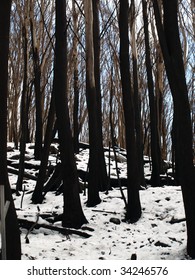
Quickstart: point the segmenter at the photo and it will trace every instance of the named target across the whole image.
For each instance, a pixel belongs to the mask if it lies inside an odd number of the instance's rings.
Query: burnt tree
[[[42,146],[42,101],[41,80],[41,68],[40,57],[37,39],[36,34],[36,30],[34,18],[34,1],[31,0],[30,5],[30,26],[31,36],[32,56],[33,60],[34,80],[35,101],[36,113],[36,118],[35,139],[35,149],[34,153],[37,160],[41,160]]]
[[[78,122],[79,114],[79,80],[78,61],[78,41],[77,37],[78,31],[78,12],[76,8],[76,5],[74,0],[72,0],[73,16],[73,26],[74,30],[73,45],[73,80],[74,96],[73,115],[73,131],[74,145],[74,149],[75,153],[79,153],[79,120]]]
[[[167,75],[173,99],[174,107],[174,134],[175,140],[173,144],[175,151],[175,157],[179,179],[181,185],[185,211],[186,216],[187,234],[187,251],[191,258],[195,258],[195,203],[194,205],[195,197],[195,170],[193,162],[192,135],[192,128],[188,95],[188,92],[186,82],[182,51],[179,34],[178,19],[178,1],[176,0],[171,1],[163,0],[163,13],[164,17],[163,24],[161,17],[157,0],[153,0],[154,9],[157,29],[164,60]]]
[[[137,150],[138,164],[138,169],[139,173],[140,183],[143,186],[147,185],[146,184],[144,176],[144,172],[143,151],[143,135],[141,117],[141,102],[139,88],[138,71],[137,52],[136,31],[136,16],[135,1],[131,0],[130,13],[130,22],[131,42],[132,54],[133,74],[133,86],[134,96],[133,101],[134,99],[135,117],[136,141]]]
[[[26,26],[26,19],[22,29],[23,41],[23,49],[24,63],[23,84],[22,94],[21,101],[21,112],[20,119],[21,129],[20,146],[20,150],[19,169],[19,173],[16,186],[16,191],[18,195],[20,190],[22,190],[23,179],[25,166],[24,167],[25,157],[26,143],[27,135],[28,117],[27,102],[28,96],[27,98],[27,93],[28,73],[28,54],[27,50],[28,42]]]
[[[147,2],[144,0],[142,0],[143,13],[144,27],[145,42],[146,64],[147,75],[148,87],[149,100],[150,114],[150,120],[151,142],[151,152],[152,164],[151,185],[154,186],[159,186],[160,184],[160,179],[161,153],[159,137],[158,130],[157,116],[156,99],[154,93],[154,86],[152,70],[152,65],[150,55],[150,45],[149,38],[148,21]]]
[[[93,42],[94,50],[94,71],[96,91],[96,96],[97,110],[96,108],[97,116],[97,128],[98,130],[96,136],[98,148],[98,153],[99,173],[99,189],[104,192],[107,188],[108,180],[106,166],[104,154],[103,140],[102,125],[102,108],[101,103],[102,99],[101,95],[100,74],[100,38],[99,7],[99,0],[94,0],[92,1],[93,5],[93,38],[94,44]]]
[[[56,39],[55,52],[54,75],[54,96],[56,113],[57,121],[57,127],[59,139],[59,145],[60,153],[63,184],[64,208],[62,219],[62,225],[67,227],[80,228],[83,224],[87,222],[82,210],[79,194],[79,189],[78,178],[75,159],[74,156],[74,150],[70,125],[69,111],[68,107],[67,86],[67,34],[66,11],[66,0],[56,0]]]
[[[8,178],[7,167],[7,109],[8,87],[8,63],[9,41],[10,15],[11,7],[11,0],[2,0],[0,3],[0,96],[1,100],[0,105],[0,187],[5,186],[5,200],[10,201],[10,205],[7,214],[5,223],[6,225],[6,246],[7,254],[6,258],[9,260],[17,260],[21,259],[21,251],[20,234],[17,219],[16,213],[13,200],[9,182]]]
[[[121,81],[122,87],[123,105],[125,121],[125,135],[126,139],[127,159],[127,174],[128,180],[127,184],[128,196],[128,203],[126,211],[126,219],[133,223],[139,219],[141,215],[141,205],[139,195],[139,189],[140,185],[138,167],[136,146],[135,129],[135,117],[133,101],[133,95],[131,87],[130,67],[129,54],[129,48],[128,25],[128,18],[129,4],[128,0],[120,0],[119,17],[119,23],[120,45],[120,63]]]
[[[98,152],[97,135],[98,131],[97,110],[97,104],[96,89],[94,67],[94,63],[93,28],[93,9],[92,0],[85,0],[84,3],[85,15],[86,37],[86,91],[88,112],[89,122],[89,141],[90,145],[89,162],[89,167],[88,190],[88,200],[87,205],[91,207],[96,205],[96,204],[100,203],[99,190],[99,167]]]

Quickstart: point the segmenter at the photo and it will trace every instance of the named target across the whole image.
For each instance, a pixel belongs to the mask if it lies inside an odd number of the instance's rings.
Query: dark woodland
[[[107,193],[117,186],[124,201],[125,223],[133,224],[140,220],[143,211],[140,190],[168,185],[181,186],[182,196],[185,214],[187,241],[187,253],[190,258],[195,259],[195,101],[194,93],[195,83],[195,5],[193,0],[114,0],[110,1],[96,0],[0,0],[0,188],[4,188],[5,192],[4,200],[10,202],[5,220],[6,234],[6,259],[21,260],[20,227],[31,228],[32,222],[18,219],[12,194],[19,196],[24,195],[24,180],[27,178],[36,181],[30,203],[42,205],[47,192],[54,190],[63,195],[63,213],[55,218],[62,226],[61,232],[81,234],[80,227],[89,223],[82,208],[80,197],[81,192],[87,192],[87,207],[91,208],[101,203],[100,193]],[[35,160],[40,161],[40,165],[31,167],[36,169],[36,177],[25,171],[28,165],[26,147],[27,143],[33,143]],[[117,164],[117,151],[125,151],[127,166],[127,177],[121,179]],[[89,148],[89,160],[86,171],[77,169],[76,158],[80,151]],[[105,153],[112,150],[116,164],[117,179],[111,178],[110,169],[106,166]],[[19,151],[18,165],[13,167],[7,155],[9,143],[13,143],[15,149]],[[53,143],[58,145],[56,165],[51,167],[49,159]],[[144,160],[148,157],[152,177],[146,177],[144,173]],[[14,172],[17,177],[17,182],[15,186],[10,183],[8,175]],[[127,192],[127,196],[122,192],[125,185]],[[53,226],[47,226],[51,229],[58,230]],[[40,228],[38,222],[34,228]],[[168,174],[167,161],[170,166]],[[85,186],[81,186],[81,180]]]

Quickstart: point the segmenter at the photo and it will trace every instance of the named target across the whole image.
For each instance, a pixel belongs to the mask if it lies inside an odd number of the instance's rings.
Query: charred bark
[[[142,0],[143,11],[144,27],[145,40],[146,58],[146,65],[147,73],[148,87],[149,99],[150,115],[150,119],[151,141],[151,150],[152,166],[151,185],[154,186],[159,186],[160,184],[160,176],[161,154],[159,138],[158,132],[157,121],[157,115],[156,102],[154,94],[154,86],[153,79],[151,62],[150,55],[150,50],[149,37],[148,24],[147,3],[145,0]]]
[[[16,186],[16,191],[17,193],[22,190],[22,186],[24,174],[25,165],[24,163],[25,157],[26,143],[27,127],[27,123],[28,117],[27,119],[28,114],[27,109],[27,92],[28,64],[28,60],[27,47],[28,41],[26,31],[26,27],[24,24],[23,29],[23,42],[24,62],[24,69],[23,86],[21,102],[21,129],[20,148],[20,154],[19,167],[19,171],[18,178]]]
[[[99,175],[99,187],[100,191],[106,191],[108,182],[107,173],[105,160],[104,153],[103,143],[102,122],[102,114],[101,99],[102,99],[101,95],[100,74],[100,42],[99,11],[99,0],[93,0],[93,25],[94,57],[94,71],[95,79],[97,107],[96,111],[97,113],[97,128],[98,130],[96,136],[98,148]]]
[[[192,133],[192,127],[190,113],[190,109],[188,97],[188,92],[186,83],[184,65],[182,55],[182,50],[179,36],[178,17],[178,1],[176,0],[171,1],[163,0],[164,21],[164,28],[161,19],[157,0],[153,0],[157,30],[165,63],[166,71],[170,86],[174,104],[174,119],[175,123],[174,128],[174,134],[175,140],[174,144],[175,152],[175,159],[177,162],[177,166],[181,185],[186,217],[187,233],[187,251],[191,258],[195,258],[195,203],[194,205],[195,197],[195,169],[193,164]]]
[[[11,0],[4,0],[0,2],[0,96],[1,100],[0,105],[0,185],[5,187],[5,201],[10,201],[10,205],[7,214],[5,224],[6,222],[6,248],[7,254],[6,258],[9,260],[17,260],[21,259],[21,251],[20,234],[12,195],[8,178],[7,167],[7,109],[8,87],[8,63],[9,41],[10,15],[11,7]]]
[[[141,214],[141,207],[139,195],[139,188],[140,184],[139,180],[138,171],[135,134],[135,117],[133,103],[133,98],[131,88],[130,68],[129,59],[129,50],[128,27],[128,15],[129,5],[128,0],[120,0],[119,21],[120,45],[120,63],[121,79],[122,87],[123,105],[125,121],[125,133],[126,141],[127,157],[127,161],[128,193],[128,203],[126,211],[126,219],[132,222],[136,222],[140,218]]]
[[[87,103],[89,122],[89,141],[90,145],[89,164],[89,172],[88,195],[88,200],[87,205],[91,207],[96,205],[100,203],[99,190],[99,165],[98,150],[97,135],[98,131],[97,110],[97,103],[95,79],[94,68],[94,57],[93,34],[93,11],[92,0],[88,0],[84,2],[85,13],[86,33],[86,89]]]
[[[57,121],[57,126],[59,138],[59,144],[63,181],[63,186],[64,208],[62,223],[63,226],[79,228],[85,223],[87,222],[82,210],[79,194],[79,190],[78,177],[74,155],[74,150],[71,131],[70,124],[69,112],[68,108],[67,85],[67,34],[66,11],[66,0],[56,0],[56,37],[55,54],[54,77],[54,87],[55,105]]]

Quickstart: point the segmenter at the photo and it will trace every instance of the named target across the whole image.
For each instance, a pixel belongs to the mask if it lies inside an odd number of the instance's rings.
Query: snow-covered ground
[[[144,190],[140,190],[140,196],[142,208],[142,215],[140,220],[134,224],[129,224],[123,221],[125,212],[124,205],[119,188],[115,188],[107,194],[100,193],[102,202],[95,207],[89,208],[85,204],[87,197],[82,193],[80,196],[84,213],[89,223],[84,225],[82,231],[87,232],[92,237],[86,238],[73,234],[66,236],[60,233],[46,229],[34,229],[28,234],[29,243],[26,243],[25,237],[28,230],[21,228],[22,259],[49,260],[96,260],[100,259],[111,260],[126,260],[130,259],[132,254],[136,253],[138,260],[179,260],[188,258],[186,255],[186,222],[170,223],[171,219],[180,219],[184,218],[184,212],[182,198],[181,188],[177,186],[169,186],[153,188],[149,186]],[[32,189],[33,191],[36,181],[25,179],[25,194],[21,205],[22,196],[13,195],[17,212],[19,218],[26,218],[32,221],[36,221],[38,211],[37,206],[31,203]],[[62,213],[63,207],[63,199],[62,195],[56,195],[55,192],[48,192],[43,203],[38,205],[40,209],[40,214],[57,213]],[[83,150],[77,157],[77,165],[79,169],[87,170],[88,154],[88,150]],[[126,176],[126,161],[122,159],[118,162],[121,178]],[[18,176],[11,174],[9,176],[13,189]],[[29,162],[35,163],[32,155],[33,149],[27,149]],[[114,160],[112,165],[111,176],[116,176]],[[17,151],[11,151],[7,153],[9,158],[16,154],[20,153]],[[149,164],[145,164],[145,173],[149,175]],[[111,218],[117,218],[120,223],[118,224],[113,223]],[[55,162],[55,156],[51,154],[50,158],[51,162]],[[38,223],[48,223],[40,217]],[[61,222],[56,222],[55,225],[61,227]],[[106,152],[106,159],[108,162],[108,152]],[[123,187],[125,195],[127,188]]]

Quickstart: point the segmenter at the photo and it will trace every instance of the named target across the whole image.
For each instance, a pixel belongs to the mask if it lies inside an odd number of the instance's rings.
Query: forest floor
[[[39,260],[96,260],[100,259],[111,260],[126,260],[130,259],[132,254],[136,253],[138,260],[177,260],[188,259],[186,252],[186,224],[184,220],[184,212],[181,189],[179,186],[164,186],[152,188],[149,184],[146,189],[140,190],[140,196],[142,208],[142,215],[139,221],[134,224],[129,224],[123,221],[125,215],[124,202],[121,198],[120,189],[116,187],[109,191],[108,194],[100,193],[101,199],[101,203],[95,207],[88,208],[86,205],[87,196],[82,193],[80,195],[83,210],[88,222],[78,231],[87,233],[89,237],[83,237],[76,234],[63,234],[56,231],[41,227],[32,229],[27,235],[28,230],[21,226],[22,259]],[[13,196],[17,213],[19,219],[23,219],[45,225],[50,225],[61,228],[61,221],[52,224],[45,218],[54,215],[61,214],[63,210],[63,198],[62,194],[56,195],[56,191],[51,191],[47,193],[42,204],[36,205],[31,203],[32,192],[37,181],[25,178],[24,183],[25,190],[19,197],[13,192]],[[37,167],[41,163],[34,160],[33,153],[33,147],[28,145],[26,159],[32,168],[24,170],[33,175],[37,175]],[[78,169],[87,170],[88,156],[88,149],[84,149],[76,156]],[[9,144],[8,158],[13,167],[13,163],[18,164],[18,159],[19,151],[12,149],[13,145]],[[124,178],[126,175],[126,163],[125,156],[120,155],[118,165],[120,172],[120,176]],[[14,190],[16,185],[17,175],[9,173],[9,176],[12,189]],[[111,177],[116,179],[115,164],[112,154],[111,165]],[[146,159],[145,164],[145,176],[149,178],[150,174],[149,162]],[[54,152],[49,158],[51,165],[56,165],[56,155]],[[108,152],[105,152],[106,160],[108,164]],[[126,186],[123,190],[126,196]]]

